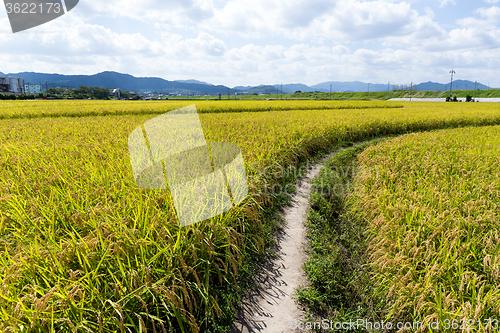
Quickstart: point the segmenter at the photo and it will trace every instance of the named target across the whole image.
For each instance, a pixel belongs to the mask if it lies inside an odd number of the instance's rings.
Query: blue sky
[[[12,34],[5,10],[0,10],[0,69],[3,73],[28,71],[71,74],[92,74],[109,70],[140,76],[162,77],[168,80],[193,79],[230,86],[287,83],[301,83],[312,85],[327,81],[361,81],[375,83],[408,84],[412,82],[434,81],[444,83],[450,80],[449,71],[454,68],[456,72],[455,78],[481,82],[496,87],[500,87],[500,0],[410,0],[406,1],[388,0],[371,1],[355,0],[203,0],[144,0],[140,2],[129,0],[82,0],[71,12],[58,19],[25,32]]]

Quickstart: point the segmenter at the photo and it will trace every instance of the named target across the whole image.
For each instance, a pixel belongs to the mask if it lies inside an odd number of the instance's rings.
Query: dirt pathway
[[[338,150],[327,156],[320,162],[312,167],[304,178],[300,180],[296,187],[298,192],[292,197],[293,206],[285,208],[284,217],[286,223],[284,233],[277,236],[278,246],[277,257],[271,262],[265,263],[260,269],[259,275],[255,277],[255,282],[260,285],[259,289],[247,295],[243,300],[242,310],[237,315],[234,327],[232,332],[258,333],[302,332],[298,329],[294,328],[294,324],[305,318],[305,311],[297,306],[292,298],[295,294],[294,290],[306,284],[307,280],[302,267],[307,258],[305,247],[307,243],[305,225],[307,208],[309,204],[307,198],[311,189],[310,180],[317,176],[323,164],[335,154]]]

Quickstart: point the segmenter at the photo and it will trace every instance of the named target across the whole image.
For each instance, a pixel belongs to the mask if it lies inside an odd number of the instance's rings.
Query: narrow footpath
[[[294,326],[300,321],[305,319],[305,311],[296,304],[293,298],[295,294],[294,290],[306,285],[307,281],[305,273],[302,267],[307,258],[305,251],[307,242],[305,226],[307,209],[309,205],[308,196],[311,190],[310,180],[317,176],[324,163],[340,150],[336,150],[309,169],[307,175],[298,181],[296,194],[291,198],[292,206],[285,209],[283,216],[285,220],[284,232],[277,236],[278,248],[275,259],[264,264],[255,278],[255,283],[261,287],[244,297],[242,309],[237,315],[232,332],[255,333],[280,333],[303,332]]]

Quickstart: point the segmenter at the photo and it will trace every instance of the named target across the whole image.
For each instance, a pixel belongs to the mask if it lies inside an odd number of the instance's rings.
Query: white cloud
[[[87,20],[97,17],[106,17],[110,18],[123,17],[131,18],[142,22],[149,23],[153,22],[163,29],[171,29],[181,27],[185,27],[212,17],[214,10],[212,0],[173,0],[169,1],[155,0],[144,0],[139,2],[131,0],[110,0],[106,1],[90,0],[85,1],[80,1],[79,5],[71,13]]]
[[[449,3],[453,5],[456,5],[456,1],[454,0],[439,0],[440,2],[440,8],[443,8],[444,7]]]
[[[434,11],[429,7],[426,6],[425,9],[424,9],[427,15],[430,19],[434,19],[435,15]]]
[[[245,38],[257,38],[267,36],[282,36],[288,39],[304,42],[322,42],[328,40],[338,43],[371,40],[380,40],[386,37],[407,35],[416,32],[425,38],[430,37],[440,30],[429,15],[421,16],[406,2],[397,2],[385,0],[369,1],[338,0],[334,1],[314,0],[316,1],[296,0],[289,2],[278,0],[257,0],[251,3],[245,0],[230,0],[223,9],[216,11],[214,17],[202,23],[205,29],[212,29],[221,33],[235,33]]]
[[[496,6],[493,6],[489,8],[478,8],[475,12],[477,13],[488,21],[496,25],[500,18],[500,8]]]
[[[2,60],[1,72],[33,71],[73,74],[91,74],[106,70],[112,70],[140,76],[159,76],[170,80],[194,78],[216,84],[239,85],[299,82],[311,85],[330,80],[363,80],[373,82],[401,82],[438,80],[448,67],[455,66],[461,78],[480,78],[479,74],[489,76],[500,64],[500,7],[477,8],[473,13],[454,17],[455,27],[448,31],[438,23],[443,21],[443,11],[426,7],[417,0],[256,0],[175,0],[167,2],[158,0],[144,0],[139,4],[130,0],[100,2],[95,0],[87,0],[79,4],[70,14],[23,34],[0,33],[0,56]],[[121,31],[114,24],[114,18],[126,18],[122,22],[138,24],[137,32],[129,27]],[[11,31],[6,16],[0,16],[0,30]],[[436,3],[445,6],[455,1],[441,0]],[[498,0],[486,0],[491,3]]]

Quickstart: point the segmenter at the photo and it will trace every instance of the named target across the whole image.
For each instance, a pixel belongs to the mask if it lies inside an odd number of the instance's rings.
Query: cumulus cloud
[[[109,18],[123,17],[132,18],[140,22],[144,22],[149,23],[153,22],[159,27],[166,29],[181,27],[205,20],[213,16],[214,10],[212,0],[173,0],[169,1],[155,0],[144,0],[139,2],[131,0],[110,0],[106,1],[88,0],[79,2],[78,11],[71,11],[84,19],[91,19],[97,17],[111,17]]]
[[[500,8],[495,6],[477,9],[465,17],[455,17],[455,27],[447,30],[439,24],[441,11],[420,5],[418,1],[382,0],[248,0],[145,0],[139,3],[128,0],[100,2],[95,0],[87,0],[80,3],[71,13],[24,34],[9,34],[10,26],[4,12],[0,18],[0,30],[7,30],[0,37],[0,56],[2,60],[2,72],[30,71],[91,74],[106,70],[114,70],[140,76],[159,76],[170,80],[194,78],[216,84],[239,85],[297,82],[312,84],[332,80],[342,81],[361,80],[373,82],[401,82],[437,80],[452,64],[460,75],[491,75],[491,69],[500,67]],[[137,33],[128,27],[122,31],[112,24],[115,17],[138,26]],[[436,4],[443,6],[452,5],[455,1],[441,0]],[[500,0],[484,0],[492,4]]]
[[[500,29],[498,25],[500,17],[500,8],[495,6],[488,8],[479,8],[474,12],[481,17],[467,17],[456,21],[460,27],[449,31],[448,38],[438,47],[457,50],[460,49],[488,49],[500,47]]]
[[[184,43],[184,47],[190,52],[196,55],[201,56],[205,55],[216,56],[221,56],[225,54],[226,48],[226,44],[222,40],[218,39],[211,35],[207,33],[203,32],[198,35],[197,38],[187,39]]]
[[[380,40],[386,37],[407,35],[415,32],[422,38],[426,38],[442,32],[429,15],[421,16],[416,10],[412,9],[410,3],[389,1],[385,0],[369,1],[338,0],[334,1],[314,0],[296,0],[289,2],[278,0],[257,0],[251,3],[245,0],[231,0],[220,10],[216,11],[213,17],[204,23],[205,28],[227,33],[235,33],[245,38],[257,38],[267,36],[282,36],[292,40],[320,42],[328,40],[338,43],[372,40]]]
[[[500,8],[496,6],[493,6],[489,8],[478,8],[475,12],[477,13],[488,21],[496,25],[500,18]]]

